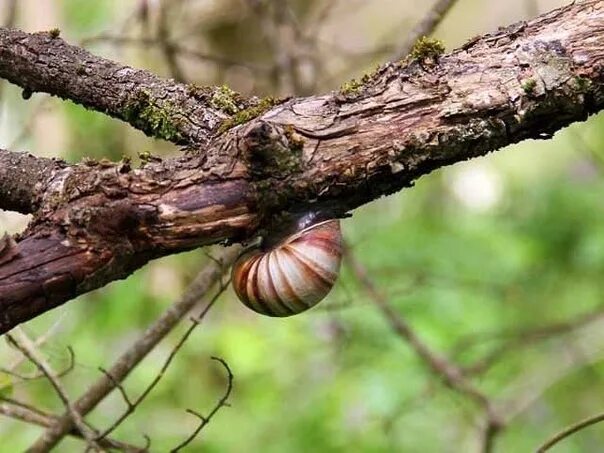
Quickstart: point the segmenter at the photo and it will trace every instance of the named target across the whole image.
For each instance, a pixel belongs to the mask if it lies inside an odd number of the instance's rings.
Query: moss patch
[[[178,109],[171,103],[167,101],[161,101],[161,104],[156,103],[148,91],[141,90],[136,92],[126,104],[123,110],[123,118],[136,127],[144,131],[151,136],[175,142],[181,140],[182,136],[179,130],[179,123],[174,119],[178,117]]]
[[[239,110],[237,103],[237,99],[240,95],[225,85],[221,85],[223,86],[217,88],[211,97],[209,102],[211,106],[215,109],[220,110],[227,114],[231,115],[237,113]]]
[[[352,79],[342,84],[339,91],[341,95],[346,96],[351,96],[355,95],[359,93],[363,85],[362,81],[357,81],[356,79]]]
[[[243,124],[261,115],[275,106],[283,102],[283,100],[281,99],[271,97],[267,97],[260,100],[257,104],[239,111],[230,118],[223,121],[219,128],[219,133],[223,133],[232,128],[238,125]]]
[[[445,53],[445,48],[444,43],[440,40],[429,38],[425,36],[416,41],[409,55],[409,58],[414,61],[421,62],[436,62],[441,55]]]
[[[529,95],[534,94],[535,89],[537,85],[537,83],[535,79],[529,78],[522,82],[522,88],[525,94]]]
[[[580,76],[572,77],[571,85],[576,92],[581,94],[585,94],[589,92],[593,84],[591,80],[585,77]]]

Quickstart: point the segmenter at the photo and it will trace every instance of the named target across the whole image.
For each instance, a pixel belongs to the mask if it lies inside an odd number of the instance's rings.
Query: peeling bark
[[[253,116],[249,109],[221,116],[222,127],[218,127],[218,114],[200,127],[202,132],[183,132],[190,150],[179,158],[148,164],[139,169],[131,169],[128,163],[84,163],[58,169],[47,182],[44,194],[33,194],[31,208],[38,208],[31,224],[20,237],[9,258],[0,258],[0,333],[82,293],[128,275],[150,259],[220,241],[240,241],[270,230],[271,235],[299,213],[316,211],[326,216],[343,216],[360,205],[413,184],[417,178],[443,166],[478,156],[528,138],[547,138],[561,128],[604,108],[604,1],[588,0],[555,10],[532,21],[519,23],[473,40],[448,55],[416,61],[387,63],[361,83],[338,93],[288,100],[237,127],[240,118]],[[96,108],[93,94],[80,95],[78,82],[64,84],[36,85],[34,89],[60,94]],[[0,33],[0,58],[25,45],[10,41]],[[18,61],[23,72],[9,80],[18,80],[27,73],[25,86],[38,67]],[[0,76],[8,77],[10,64],[0,63]],[[67,46],[48,42],[49,36],[38,38],[43,46]],[[82,90],[97,90],[96,81]],[[23,33],[22,42],[33,38]],[[176,94],[183,88],[174,83]],[[12,203],[0,199],[0,206]]]

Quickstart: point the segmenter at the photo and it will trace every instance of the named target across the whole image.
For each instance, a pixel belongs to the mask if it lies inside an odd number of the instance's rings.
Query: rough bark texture
[[[225,106],[220,101],[221,95],[220,88],[201,87],[177,83],[172,80],[165,80],[147,71],[136,69],[95,56],[81,48],[70,45],[58,37],[58,30],[32,34],[12,29],[0,28],[0,76],[24,89],[24,98],[28,98],[34,92],[44,92],[61,97],[128,122],[145,133],[177,143],[203,145],[227,114],[221,111]],[[238,103],[245,106],[245,100],[239,97]]]
[[[152,258],[215,242],[244,239],[267,230],[273,231],[301,212],[317,211],[326,216],[341,216],[357,206],[412,184],[418,177],[440,167],[486,153],[527,138],[548,138],[557,130],[604,108],[604,1],[590,0],[561,8],[527,23],[523,22],[473,40],[451,54],[441,56],[421,55],[414,61],[389,63],[364,78],[361,84],[349,84],[338,93],[285,101],[262,113],[258,107],[237,112],[231,117],[215,114],[194,133],[185,128],[174,142],[188,144],[191,150],[178,159],[150,163],[139,169],[131,169],[128,163],[88,163],[57,169],[47,183],[34,220],[16,244],[0,245],[0,333],[84,292],[126,276]],[[109,64],[97,58],[97,73],[82,75],[85,82],[35,83],[64,51],[81,52],[47,35],[30,35],[6,30],[0,33],[0,75],[33,89],[47,91],[117,115],[127,95],[119,89],[137,90],[127,83],[150,76],[171,103],[170,93],[182,100],[184,87],[135,70],[103,69]],[[205,111],[212,98],[185,101],[186,112]],[[100,101],[95,93],[105,83],[119,88],[104,88],[115,101]],[[146,126],[133,119],[130,123],[145,130]],[[6,63],[6,58],[17,58],[17,64]]]
[[[0,199],[2,203],[2,208],[27,214],[32,213],[39,208],[44,189],[55,171],[65,166],[64,162],[59,160],[39,158],[27,153],[12,152],[0,149]]]

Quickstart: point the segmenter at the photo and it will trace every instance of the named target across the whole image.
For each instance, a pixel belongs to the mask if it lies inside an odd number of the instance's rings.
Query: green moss
[[[529,78],[522,82],[522,88],[525,93],[525,94],[529,95],[533,94],[537,85],[537,83],[535,79]]]
[[[374,80],[378,75],[382,68],[378,65],[372,72],[366,73],[362,76],[360,80],[352,79],[344,83],[340,86],[339,93],[343,96],[349,97],[353,97],[359,94],[362,90],[362,88]]]
[[[592,86],[592,81],[589,79],[585,77],[580,76],[576,76],[572,78],[572,86],[575,91],[581,94],[585,94],[590,91],[590,90]]]
[[[425,36],[416,41],[409,55],[409,58],[414,61],[422,62],[431,61],[437,61],[440,56],[445,52],[445,48],[444,43],[440,40],[429,38]]]
[[[123,115],[124,119],[138,128],[145,131],[149,135],[171,141],[177,141],[182,138],[178,125],[174,120],[178,115],[178,110],[172,103],[165,101],[161,101],[161,105],[155,103],[148,91],[144,90],[140,90],[128,101],[123,111]]]
[[[224,85],[215,90],[210,100],[210,105],[215,109],[220,110],[227,114],[231,115],[236,113],[240,110],[237,105],[237,97],[239,97],[238,93],[232,90],[228,86]]]
[[[359,93],[363,85],[363,81],[357,81],[356,79],[352,79],[341,85],[340,90],[340,94],[344,96],[348,96],[355,95]]]
[[[49,34],[52,39],[55,39],[59,37],[61,32],[59,28],[54,28],[48,31]]]
[[[283,102],[281,99],[271,97],[267,97],[262,99],[255,105],[239,111],[229,118],[224,121],[219,128],[219,133],[222,133],[238,125],[243,124],[261,115],[275,106]]]
[[[285,127],[285,135],[288,141],[290,149],[299,156],[303,149],[305,141],[303,137],[297,134],[293,126],[290,124]]]
[[[196,98],[201,99],[206,99],[212,95],[212,88],[207,86],[201,85],[194,83],[192,83],[187,85],[188,94]]]

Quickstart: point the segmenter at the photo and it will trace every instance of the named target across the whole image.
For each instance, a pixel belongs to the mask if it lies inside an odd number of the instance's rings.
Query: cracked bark
[[[342,216],[360,205],[413,184],[417,178],[443,166],[475,157],[528,138],[547,138],[561,128],[604,108],[604,1],[589,0],[557,9],[532,21],[519,23],[473,40],[437,61],[427,58],[421,61],[388,63],[367,77],[358,89],[285,101],[246,123],[219,134],[220,125],[230,115],[212,110],[210,97],[187,97],[185,87],[141,71],[117,69],[118,65],[91,56],[100,72],[78,77],[73,55],[83,52],[45,34],[31,35],[9,30],[0,31],[0,75],[29,89],[50,92],[119,117],[124,101],[119,94],[130,83],[158,89],[165,95],[162,101],[182,105],[184,118],[204,111],[192,124],[186,120],[172,142],[188,145],[189,150],[180,157],[131,169],[128,163],[86,163],[56,168],[35,187],[31,204],[22,204],[23,209],[37,209],[33,221],[15,243],[0,248],[0,333],[84,292],[126,276],[151,259],[219,241],[240,241],[260,233],[279,230],[288,218],[309,210],[328,216]],[[43,80],[48,67],[55,67],[54,58],[68,62],[53,81]],[[147,131],[148,126],[130,117],[131,125]],[[98,100],[99,91],[111,93],[109,100]],[[10,206],[11,200],[0,199],[0,207]]]

